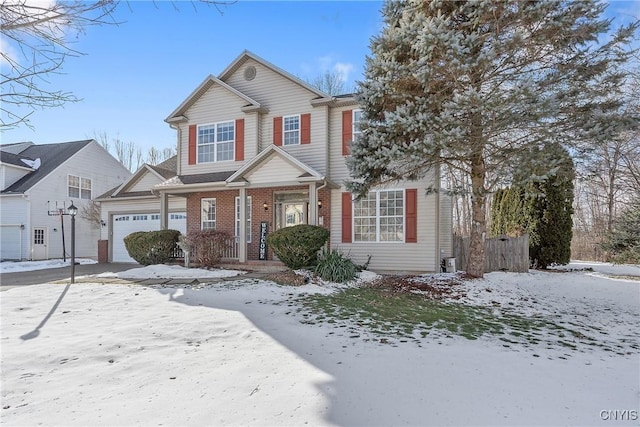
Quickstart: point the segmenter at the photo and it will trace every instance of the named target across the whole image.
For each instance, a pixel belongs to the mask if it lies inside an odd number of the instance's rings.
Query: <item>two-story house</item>
[[[70,254],[71,242],[69,216],[57,214],[61,211],[66,215],[66,209],[73,203],[79,210],[76,220],[76,257],[96,258],[101,225],[98,218],[90,218],[88,206],[92,203],[92,198],[125,181],[132,174],[93,139],[72,142],[35,145],[31,142],[0,145],[0,259],[19,260],[39,260],[63,257]]]
[[[322,225],[331,231],[330,246],[348,253],[356,262],[364,262],[371,255],[370,268],[377,270],[438,271],[441,257],[451,255],[451,199],[425,191],[431,185],[439,186],[439,171],[435,170],[423,181],[405,182],[371,191],[366,198],[356,200],[345,188],[344,181],[350,176],[345,161],[349,153],[349,143],[358,137],[360,112],[356,100],[352,95],[330,96],[246,50],[217,77],[209,75],[165,120],[178,134],[177,176],[153,187],[161,199],[160,215],[161,227],[167,227],[169,219],[168,197],[186,197],[187,230],[217,228],[237,237],[237,259],[241,263],[273,258],[272,252],[261,250],[261,236],[280,228],[305,223]]]

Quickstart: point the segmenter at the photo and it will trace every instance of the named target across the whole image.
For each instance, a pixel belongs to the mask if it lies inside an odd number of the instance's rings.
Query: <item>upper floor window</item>
[[[80,176],[68,175],[68,195],[70,198],[91,199],[91,194],[92,184],[91,179],[79,177]]]
[[[352,113],[353,114],[352,119],[352,135],[353,141],[357,141],[360,137],[362,135],[362,131],[360,127],[360,124],[362,116],[362,110],[353,110]]]
[[[210,198],[208,199],[201,199],[201,230],[210,229],[216,229],[216,198]]]
[[[354,241],[359,242],[404,242],[404,190],[381,190],[368,193],[368,195],[358,200],[354,201],[353,208],[353,223]]]
[[[198,126],[197,137],[198,163],[215,162],[234,160],[235,134],[235,125],[234,121],[229,121],[206,125]]]
[[[300,144],[300,115],[296,115],[292,116],[283,116],[283,145],[296,145]]]

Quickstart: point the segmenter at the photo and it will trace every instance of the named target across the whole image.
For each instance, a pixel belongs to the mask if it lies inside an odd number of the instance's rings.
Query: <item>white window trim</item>
[[[252,216],[251,212],[252,206],[252,199],[251,195],[246,197],[248,204],[246,211],[247,215],[247,228],[248,226],[247,234],[247,238],[246,242],[251,244],[252,240],[251,231]],[[239,213],[239,203],[240,197],[236,195],[235,200],[235,226],[234,224],[236,236],[237,238],[239,235],[239,220],[240,222]]]
[[[235,154],[236,129],[236,125],[235,120],[226,120],[217,122],[201,124],[197,125],[196,130],[196,164],[205,163],[217,163],[230,162],[235,161]],[[222,124],[226,124],[231,122],[233,126],[234,137],[232,141],[224,141],[224,143],[233,143],[233,148],[232,159],[228,160],[217,160],[217,152],[216,145],[220,143],[217,140],[217,127]],[[199,139],[199,131],[201,127],[206,127],[209,126],[214,126],[214,143],[208,143],[200,144]],[[200,159],[199,146],[213,146],[213,156],[214,160],[210,161],[201,161]]]
[[[292,115],[282,116],[282,146],[290,146],[301,145],[301,114],[296,114]],[[294,118],[294,117],[298,119],[298,126],[297,130],[293,130],[285,131],[285,120],[288,118]],[[285,143],[286,139],[286,134],[289,132],[298,132],[297,142],[288,144]]]
[[[352,111],[352,141],[356,141],[356,140],[357,135],[362,135],[362,131],[358,128],[356,126],[356,122],[355,117],[357,112],[359,112],[362,116],[362,110],[360,109],[355,109],[353,110]]]
[[[82,200],[91,200],[92,198],[93,192],[92,179],[83,177],[79,175],[67,174],[67,194],[69,198],[76,198]],[[89,182],[89,198],[82,197],[82,193],[83,189],[82,184],[87,181]],[[71,187],[69,181],[70,177],[74,177],[78,179],[78,187]],[[78,188],[78,196],[72,196],[69,190],[72,188]]]
[[[376,210],[375,214],[376,238],[375,240],[356,240],[355,225],[355,201],[352,205],[352,213],[351,217],[352,227],[352,243],[373,243],[396,244],[406,243],[406,188],[392,188],[388,189],[369,190],[369,193],[376,193]],[[402,241],[396,241],[380,240],[380,192],[392,192],[394,191],[402,191],[403,195],[403,213],[402,217],[403,237]]]
[[[217,225],[217,207],[216,198],[202,198],[201,201],[201,209],[200,207],[201,213],[201,230],[214,229],[216,229]],[[214,207],[214,218],[216,218],[212,221],[207,219],[205,221],[204,212],[204,202],[206,201],[213,201]],[[213,222],[213,227],[205,228],[204,226],[205,222],[209,223]]]

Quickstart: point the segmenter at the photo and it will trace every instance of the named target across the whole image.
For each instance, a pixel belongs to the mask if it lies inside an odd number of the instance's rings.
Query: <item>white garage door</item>
[[[159,213],[141,213],[137,214],[114,215],[113,219],[113,236],[112,240],[113,250],[112,262],[136,262],[128,255],[123,238],[132,233],[138,231],[152,231],[160,229],[160,217]],[[173,213],[169,214],[169,221],[168,225],[170,229],[178,230],[184,234],[186,230],[186,213]]]
[[[2,225],[0,228],[0,260],[20,260],[22,257],[21,251],[23,243],[21,235],[22,231],[19,225]]]

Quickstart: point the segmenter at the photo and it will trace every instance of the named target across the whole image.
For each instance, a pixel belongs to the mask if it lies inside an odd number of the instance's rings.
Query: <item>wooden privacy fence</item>
[[[486,239],[484,243],[485,253],[485,272],[499,271],[522,272],[527,272],[529,268],[529,236],[526,234],[520,237],[502,237]],[[456,259],[456,270],[466,270],[469,256],[469,252],[470,238],[455,235],[453,248]]]

